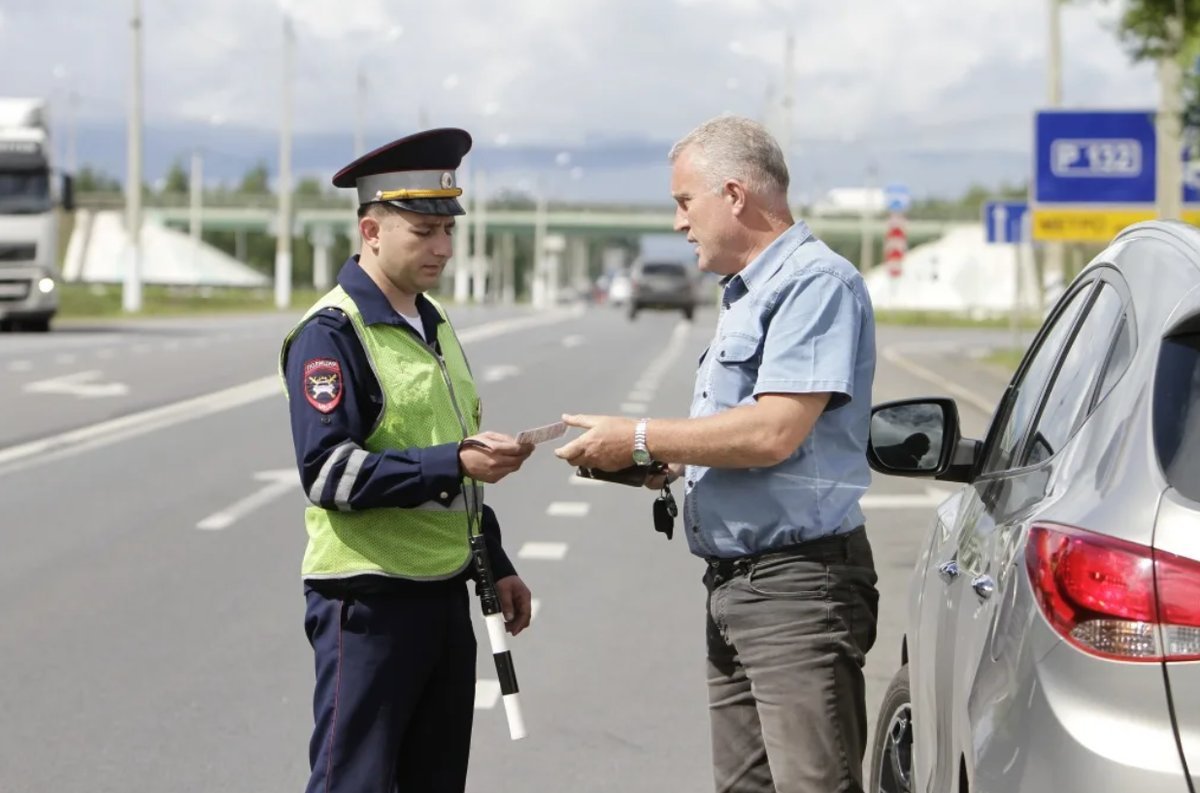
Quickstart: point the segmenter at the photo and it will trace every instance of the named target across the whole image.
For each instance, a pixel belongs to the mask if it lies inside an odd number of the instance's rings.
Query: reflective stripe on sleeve
[[[361,471],[362,466],[368,455],[367,451],[360,449],[355,449],[350,456],[339,480],[334,499],[336,508],[342,511],[350,511],[349,498],[354,485]]]
[[[333,450],[322,467],[308,494],[309,501],[315,505],[320,506],[324,489],[334,467],[338,462],[357,447],[353,442],[347,441]]]

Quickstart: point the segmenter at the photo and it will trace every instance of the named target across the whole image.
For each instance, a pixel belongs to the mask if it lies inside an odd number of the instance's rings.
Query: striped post
[[[511,740],[519,740],[527,736],[519,699],[519,690],[511,654],[507,647],[507,640],[504,620],[498,595],[494,581],[483,535],[474,533],[470,539],[471,552],[477,577],[477,587],[504,704]]]

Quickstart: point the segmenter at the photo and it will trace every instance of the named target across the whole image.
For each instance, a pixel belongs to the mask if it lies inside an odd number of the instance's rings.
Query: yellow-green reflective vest
[[[344,476],[352,476],[368,452],[381,452],[387,449],[424,448],[459,441],[478,432],[480,417],[479,397],[464,354],[448,321],[438,324],[437,339],[442,357],[402,325],[366,325],[352,298],[339,285],[318,301],[286,336],[280,359],[281,375],[290,342],[313,314],[333,306],[348,315],[382,389],[383,404],[375,426],[360,450],[345,446],[341,453],[349,456]],[[483,490],[464,479],[461,494],[447,507],[433,500],[412,508],[378,508],[350,511],[310,506],[304,511],[308,540],[301,571],[304,578],[343,578],[367,572],[414,580],[450,579],[470,563],[468,505],[478,510]],[[436,302],[430,301],[445,319],[445,314]]]

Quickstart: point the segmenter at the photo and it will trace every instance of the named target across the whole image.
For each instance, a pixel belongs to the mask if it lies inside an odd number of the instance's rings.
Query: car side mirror
[[[872,469],[884,474],[896,476],[943,478],[961,481],[969,467],[964,470],[964,446],[960,432],[957,405],[951,398],[921,398],[884,403],[872,408],[868,449],[868,462]],[[972,451],[970,462],[973,466],[974,455]]]

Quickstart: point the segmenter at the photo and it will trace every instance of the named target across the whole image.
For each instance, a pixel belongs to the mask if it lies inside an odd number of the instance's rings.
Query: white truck
[[[59,206],[68,211],[74,207],[71,175],[57,174],[53,166],[46,101],[42,99],[0,98],[0,330],[21,329],[46,332],[59,305],[58,288]]]

